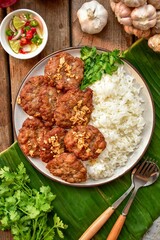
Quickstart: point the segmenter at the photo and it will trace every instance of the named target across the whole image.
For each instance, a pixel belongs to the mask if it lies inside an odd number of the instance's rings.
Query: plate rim
[[[86,184],[86,182],[78,183],[70,183],[65,181],[60,178],[53,175],[53,177],[48,175],[42,170],[37,167],[30,159],[30,157],[25,154],[21,148],[19,143],[15,125],[15,110],[17,103],[17,99],[19,95],[20,90],[22,86],[34,69],[46,60],[53,56],[54,56],[59,53],[66,51],[75,50],[80,50],[84,45],[81,46],[64,48],[53,52],[43,58],[34,65],[28,72],[24,77],[21,82],[15,97],[13,108],[13,114],[12,118],[13,124],[13,131],[15,135],[18,144],[23,154],[29,162],[35,169],[46,177],[52,180],[53,181],[66,185],[74,187],[94,187],[106,184],[111,182],[121,177],[131,170],[143,157],[147,150],[149,146],[152,139],[153,134],[155,126],[155,106],[152,94],[150,89],[145,79],[135,66],[126,59],[124,58],[120,58],[127,64],[139,75],[143,82],[149,95],[152,107],[152,111],[153,117],[151,133],[146,145],[142,152],[142,153],[132,165],[123,172],[113,179],[108,179],[107,181],[101,182],[97,182],[94,179],[95,182]],[[110,52],[109,50],[102,48],[95,47],[99,51],[106,52]],[[90,47],[92,46],[87,46]]]

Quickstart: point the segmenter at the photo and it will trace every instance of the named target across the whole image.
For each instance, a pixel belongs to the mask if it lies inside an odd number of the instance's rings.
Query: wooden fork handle
[[[117,240],[118,237],[121,231],[123,226],[126,219],[126,216],[121,214],[118,218],[110,232],[106,240]]]
[[[113,214],[114,210],[112,207],[107,208],[90,226],[83,234],[79,239],[80,240],[90,240],[100,229],[104,224],[110,217]]]

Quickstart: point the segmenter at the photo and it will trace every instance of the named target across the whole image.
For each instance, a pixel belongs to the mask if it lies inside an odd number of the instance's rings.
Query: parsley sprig
[[[39,190],[33,189],[29,186],[30,179],[26,172],[27,171],[22,163],[18,165],[17,171],[11,172],[9,167],[5,166],[0,169],[0,230],[10,230],[15,240],[51,240],[55,239],[56,234],[61,238],[65,238],[62,231],[67,228],[67,227],[57,215],[56,213],[53,213],[53,201],[56,197],[51,191],[50,186],[42,186]],[[50,221],[48,221],[52,215],[52,226]]]
[[[111,75],[118,69],[118,65],[123,63],[120,57],[121,53],[120,54],[120,50],[116,49],[110,52],[104,52],[98,53],[96,48],[95,47],[91,47],[85,46],[80,49],[81,58],[84,62],[84,76],[80,87],[81,89],[82,90],[86,88],[88,86],[101,79],[103,74],[107,74]]]

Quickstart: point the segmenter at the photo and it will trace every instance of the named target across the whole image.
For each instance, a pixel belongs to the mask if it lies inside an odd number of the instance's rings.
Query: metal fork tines
[[[127,215],[134,198],[139,188],[144,186],[148,186],[153,183],[154,183],[157,178],[157,173],[159,176],[159,169],[157,165],[154,162],[148,161],[147,160],[141,163],[137,166],[136,171],[133,177],[134,187],[134,189],[131,196],[122,213],[123,215]]]
[[[157,165],[154,162],[146,160],[146,161],[143,162],[139,164],[136,168],[135,174],[137,181],[138,179],[144,182],[145,185],[146,183],[146,179],[147,181],[149,177],[156,172],[160,170],[158,169]]]

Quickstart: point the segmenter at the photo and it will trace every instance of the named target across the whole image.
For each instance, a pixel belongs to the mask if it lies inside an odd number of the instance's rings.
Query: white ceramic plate
[[[59,178],[52,175],[46,168],[46,164],[39,159],[35,158],[27,157],[31,164],[38,170],[43,174],[48,177],[55,181],[57,181],[69,185],[84,187],[94,186],[106,183],[111,181],[121,176],[128,171],[141,159],[148,147],[151,139],[154,127],[155,119],[154,105],[151,94],[147,85],[145,81],[135,68],[131,64],[124,60],[124,65],[127,72],[134,76],[138,85],[142,86],[141,95],[144,100],[144,118],[146,123],[144,129],[142,133],[142,139],[138,147],[128,159],[127,164],[123,167],[117,168],[112,176],[110,177],[97,180],[88,179],[85,183],[76,183],[74,184],[68,183]],[[17,97],[27,79],[33,76],[40,75],[44,75],[44,68],[47,63],[49,58],[60,52],[62,52],[58,51],[46,57],[36,64],[30,71],[24,79],[20,88],[18,92]],[[16,99],[14,111],[14,125],[16,136],[17,136],[22,125],[24,121],[28,116],[17,103],[17,99]],[[80,48],[69,48],[62,51],[66,51],[75,56],[80,57]]]

